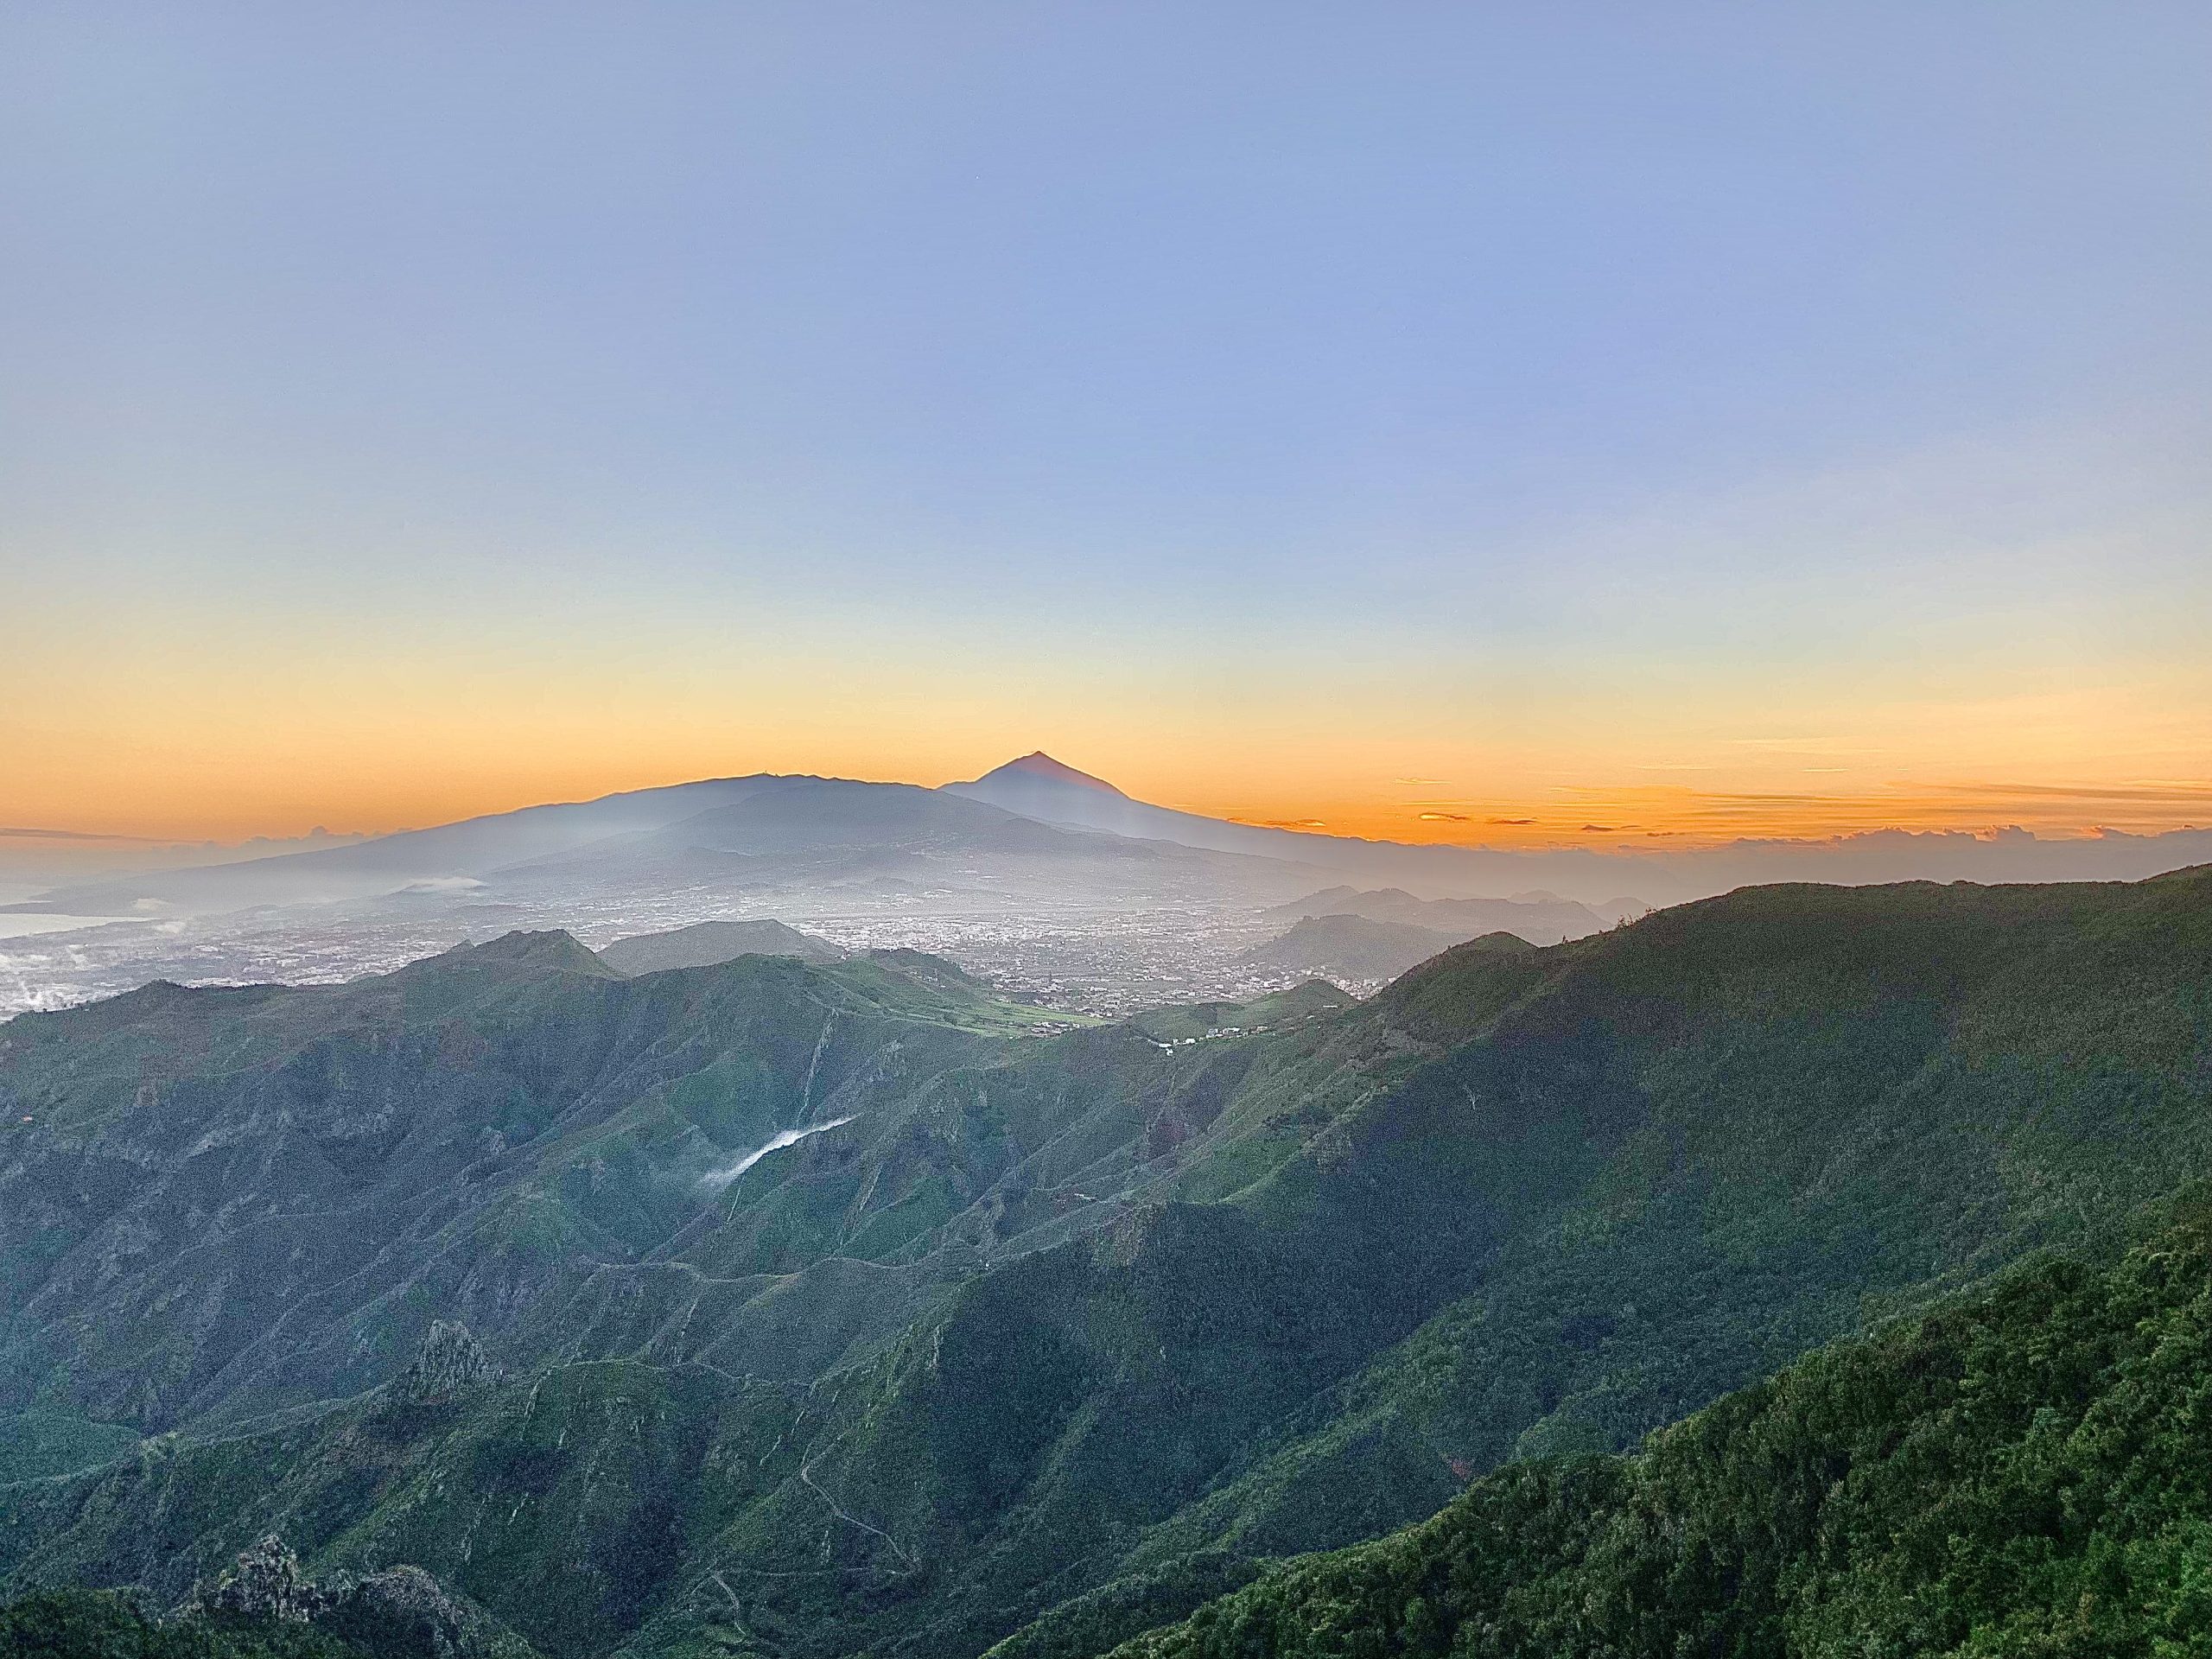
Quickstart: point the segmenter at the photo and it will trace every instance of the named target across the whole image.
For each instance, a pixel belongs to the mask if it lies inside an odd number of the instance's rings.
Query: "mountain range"
[[[2026,836],[1875,836],[1669,851],[1657,843],[1586,851],[1512,852],[1444,845],[1404,845],[1217,819],[1141,803],[1100,779],[1038,753],[944,789],[758,773],[533,808],[416,831],[188,868],[153,868],[53,890],[7,908],[19,936],[0,943],[0,1013],[64,1007],[164,978],[183,983],[336,982],[510,931],[568,930],[591,945],[706,923],[793,923],[842,952],[904,946],[941,955],[1027,1000],[1116,1018],[1169,1001],[1251,1001],[1317,973],[1372,987],[1433,941],[1402,933],[1392,950],[1267,948],[1304,918],[1348,915],[1461,940],[1498,931],[1545,944],[1615,925],[1661,901],[1813,871],[1845,877],[2150,874],[2186,861],[2190,836],[2047,842]]]
[[[1,1587],[137,1585],[168,1606],[272,1532],[320,1579],[416,1567],[548,1654],[1091,1654],[1198,1614],[1163,1653],[1239,1629],[1316,1630],[1313,1596],[1338,1598],[1382,1643],[1451,1641],[1512,1584],[1527,1619],[1673,1572],[1680,1528],[1611,1556],[1588,1541],[1658,1506],[1738,1530],[1686,1560],[1772,1585],[1776,1619],[1873,1618],[1802,1595],[1783,1465],[1732,1451],[1750,1430],[1842,1482],[1891,1440],[1834,1443],[1793,1365],[1841,1365],[1905,1433],[1948,1421],[1880,1379],[1895,1331],[1996,1307],[1975,1375],[2056,1362],[2034,1309],[2076,1286],[2087,1399],[2103,1388],[2096,1298],[2133,1294],[2096,1275],[2204,1174],[2212,1144],[2212,871],[2130,884],[1752,887],[1542,949],[1452,948],[1363,1003],[1325,987],[1063,1030],[938,957],[894,950],[817,963],[778,954],[626,976],[563,932],[514,933],[346,985],[144,989],[0,1027]],[[1271,1566],[1427,1523],[1375,1554]],[[1673,1636],[1709,1629],[1687,1578]],[[1877,1345],[1803,1359],[1859,1332]]]
[[[1522,893],[1505,899],[1421,899],[1398,888],[1364,891],[1340,884],[1274,908],[1270,914],[1302,918],[1350,914],[1378,922],[1414,926],[1465,939],[1493,931],[1510,932],[1534,944],[1551,944],[1577,938],[1648,914],[1652,907],[1631,898],[1583,903],[1542,892]]]
[[[1487,948],[1534,949],[1517,935],[1499,931],[1483,935],[1470,942],[1456,931],[1443,931],[1401,922],[1377,920],[1352,913],[1304,917],[1282,935],[1246,952],[1243,960],[1265,971],[1313,976],[1357,988],[1371,988],[1459,944],[1480,942]]]
[[[1039,753],[1017,759],[976,780],[937,790],[813,777],[760,774],[633,791],[584,803],[537,807],[323,849],[118,878],[54,891],[14,908],[89,916],[219,912],[260,906],[328,902],[473,883],[528,888],[565,880],[588,889],[711,880],[735,887],[921,877],[950,859],[974,874],[978,861],[1043,861],[1067,891],[1080,891],[1084,864],[1207,871],[1220,884],[1293,884],[1327,870],[1411,871],[1451,886],[1488,878],[1497,856],[1458,848],[1402,846],[1236,823],[1150,805]]]
[[[760,886],[802,875],[880,875],[909,862],[1001,856],[1072,864],[1157,860],[1234,885],[1241,876],[1257,886],[1340,869],[1388,881],[1409,880],[1434,898],[1479,898],[1543,877],[1580,899],[1543,894],[1522,902],[1585,906],[1599,926],[1649,906],[1617,894],[1630,886],[1670,901],[1785,875],[1874,881],[1904,875],[2009,880],[2150,875],[2212,852],[2212,830],[2050,842],[2022,831],[1986,836],[1885,831],[1825,842],[1739,842],[1676,855],[1659,850],[1514,851],[1442,844],[1406,844],[1232,822],[1152,805],[1039,752],[938,791],[807,776],[756,774],[630,791],[583,803],[538,806],[331,847],[175,870],[158,869],[58,889],[6,909],[87,916],[201,913],[382,896],[407,889],[572,875],[615,887],[700,874]],[[1342,901],[1359,888],[1332,889],[1330,910],[1440,925]],[[1389,889],[1369,895],[1380,905],[1416,899]],[[1580,917],[1538,931],[1574,935]]]
[[[1039,873],[1077,892],[1087,877],[1117,889],[1140,885],[1165,865],[1175,874],[1222,866],[1196,848],[1071,829],[948,791],[817,778],[760,775],[637,791],[582,804],[539,807],[323,850],[124,878],[51,893],[32,905],[77,915],[217,912],[262,906],[375,898],[407,891],[463,893],[491,886],[527,895],[553,888],[584,895],[708,881],[726,891],[927,880],[945,872],[994,874],[1013,887]]]
[[[230,864],[147,871],[54,891],[14,908],[82,924],[10,942],[0,957],[0,1009],[56,1007],[163,977],[182,982],[327,982],[397,965],[442,948],[512,931],[570,930],[595,944],[684,927],[798,921],[836,951],[906,945],[948,956],[1027,995],[1082,1010],[1124,1014],[1168,1001],[1248,998],[1287,988],[1295,976],[1257,968],[1245,950],[1268,931],[1268,912],[1348,868],[1396,868],[1408,854],[1441,880],[1458,867],[1426,851],[1249,828],[1149,806],[1042,755],[1031,755],[969,784],[940,790],[810,777],[751,776],[650,790]],[[1492,906],[1529,938],[1556,938],[1599,925],[1582,906]]]

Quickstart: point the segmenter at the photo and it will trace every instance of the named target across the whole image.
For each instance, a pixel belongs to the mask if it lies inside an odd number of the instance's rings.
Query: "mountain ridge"
[[[20,1399],[130,1408],[117,1381],[171,1353],[168,1451],[0,1491],[0,1580],[9,1589],[207,1570],[285,1515],[320,1517],[293,1540],[317,1571],[414,1560],[561,1657],[687,1651],[734,1639],[728,1580],[752,1637],[797,1659],[960,1659],[1063,1608],[1103,1641],[1182,1615],[1266,1558],[1354,1543],[1431,1515],[1483,1470],[1554,1452],[1616,1449],[1830,1340],[2044,1248],[2103,1239],[2212,1160],[2212,877],[2075,887],[1751,888],[1554,947],[1501,953],[1459,946],[1357,1005],[1316,986],[1267,1014],[1205,1009],[1039,1038],[957,977],[893,958],[815,967],[774,957],[613,981],[462,953],[365,987],[162,993],[0,1026],[0,1259],[12,1263],[0,1378]],[[222,1234],[164,1234],[162,1187],[212,1155],[236,1172],[353,1159],[329,1184],[464,1192],[417,1173],[473,1112],[552,1114],[483,1212],[498,1220],[368,1241],[445,1266],[338,1318],[274,1276],[237,1328],[295,1344],[294,1371],[217,1348],[148,1312],[227,1281]],[[507,1374],[426,1410],[388,1389],[436,1318],[465,1320]],[[417,1099],[409,1054],[448,1065],[454,1095],[410,1142],[378,1103]],[[820,1125],[703,1203],[700,1176],[787,1130]],[[327,1245],[274,1216],[255,1220],[256,1255]],[[315,1123],[383,1125],[321,1151]],[[73,1366],[26,1336],[69,1331]],[[86,1232],[79,1192],[118,1230]]]
[[[1146,804],[1039,750],[941,791],[983,800],[1043,822],[1302,865],[1358,869],[1371,879],[1403,880],[1456,892],[1565,883],[1583,890],[1589,902],[1630,880],[1652,899],[1672,903],[1738,887],[1810,877],[1872,884],[1917,878],[2024,880],[2138,879],[2201,863],[2212,849],[2212,830],[2045,840],[2021,830],[2000,833],[1884,830],[1809,840],[1751,840],[1669,855],[1655,850],[1559,849],[1526,851],[1355,837],[1237,823]],[[318,849],[70,884],[0,908],[0,912],[141,916],[149,899],[172,909],[206,909],[370,895],[528,861],[629,829],[664,828],[707,804],[727,804],[763,789],[824,783],[889,787],[815,775],[762,772],[616,791],[582,801],[544,804]],[[1842,868],[1815,873],[1803,866],[1841,861]],[[1776,868],[1795,857],[1799,869]]]

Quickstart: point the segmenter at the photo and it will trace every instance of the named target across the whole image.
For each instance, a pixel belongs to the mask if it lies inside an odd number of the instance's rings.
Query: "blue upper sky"
[[[319,5],[15,6],[0,31],[0,551],[19,673],[78,671],[112,690],[19,703],[13,727],[47,817],[76,810],[53,753],[161,715],[142,665],[206,689],[205,723],[251,701],[245,666],[296,672],[300,639],[383,686],[405,664],[451,708],[512,702],[531,672],[577,671],[696,734],[707,705],[741,708],[763,760],[885,765],[873,734],[902,733],[918,773],[959,765],[899,724],[899,684],[980,747],[1054,745],[1204,794],[1171,756],[1226,730],[1283,768],[1300,728],[1332,755],[1387,729],[1390,769],[1441,769],[1476,792],[1620,785],[1631,764],[1713,767],[1713,745],[1777,738],[1743,710],[1779,677],[1821,709],[1885,683],[1954,709],[1961,676],[2043,665],[2021,696],[2101,698],[2145,663],[2171,703],[2205,636],[2212,312],[2212,9],[2200,4],[974,4]],[[664,657],[717,650],[842,681],[842,717],[730,669],[671,680]],[[1985,778],[1966,725],[1955,755],[1915,753],[1861,781]],[[1608,760],[1605,711],[1642,733],[1639,684],[1689,712]],[[2212,730],[2201,708],[2132,772],[2169,776]],[[1366,785],[1349,760],[1300,785],[1348,800]],[[375,746],[327,687],[330,741]],[[1534,681],[1579,711],[1516,714]],[[469,652],[503,664],[495,685],[451,669]],[[227,742],[241,779],[282,760]],[[1573,756],[1568,776],[1529,772],[1534,750]]]

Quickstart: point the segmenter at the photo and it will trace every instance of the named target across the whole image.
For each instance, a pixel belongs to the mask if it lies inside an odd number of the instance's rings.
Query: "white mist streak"
[[[765,1143],[724,1168],[709,1172],[702,1178],[702,1184],[711,1187],[721,1187],[731,1184],[766,1155],[810,1136],[837,1127],[852,1120],[850,1115],[817,1124],[779,1131]]]

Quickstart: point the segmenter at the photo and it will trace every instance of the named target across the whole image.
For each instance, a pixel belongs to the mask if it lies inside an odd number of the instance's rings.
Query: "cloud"
[[[2161,804],[2212,804],[2212,783],[2148,780],[2118,786],[2037,785],[2032,784],[1936,784],[1926,786],[1935,792],[2001,800],[2038,801],[2046,799]]]
[[[36,839],[98,842],[124,842],[149,845],[167,844],[149,837],[45,827],[0,826],[0,838]]]
[[[1470,821],[1466,814],[1432,810],[1424,810],[1418,815],[1421,822],[1447,822],[1462,823]]]

